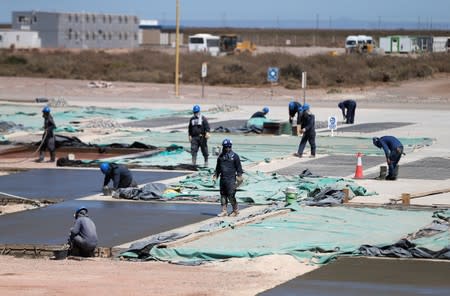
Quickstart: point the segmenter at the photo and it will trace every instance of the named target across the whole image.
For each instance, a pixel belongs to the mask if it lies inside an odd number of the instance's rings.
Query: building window
[[[122,33],[119,33],[118,37],[119,35],[119,40],[122,40]]]
[[[89,15],[86,15],[85,18],[86,23],[89,23]]]
[[[134,40],[137,41],[138,40],[138,36],[135,32],[134,36]]]
[[[103,18],[103,23],[106,23],[106,16],[104,14],[102,18]]]
[[[119,16],[118,19],[118,20],[121,25],[122,21],[122,16]]]
[[[80,22],[79,21],[79,16],[76,14],[74,18],[76,23]]]
[[[112,40],[112,34],[110,33],[108,33],[108,39],[111,40]]]
[[[72,31],[71,27],[68,31],[68,39],[71,40],[72,38]]]
[[[96,39],[96,35],[94,31],[92,34],[92,40],[95,40]]]
[[[126,15],[124,18],[124,21],[127,25],[128,21],[128,17]]]
[[[33,22],[36,23],[37,23],[37,17],[35,14],[33,17]]]
[[[74,39],[77,40],[78,40],[79,36],[79,32],[75,32],[75,36]]]
[[[124,39],[127,40],[128,40],[128,33],[124,33]]]
[[[89,40],[89,33],[86,33],[85,36],[85,40]]]
[[[28,17],[24,16],[18,16],[18,23],[23,24],[28,24],[29,22],[29,21]]]
[[[106,40],[106,34],[104,33],[101,35],[103,36],[103,40]]]
[[[19,42],[20,40],[20,35],[16,35],[16,42]]]
[[[68,16],[68,22],[72,22],[72,16],[70,13]]]
[[[0,34],[0,42],[4,41],[2,40],[3,38],[2,34],[1,36]]]
[[[136,17],[134,17],[134,23],[137,24],[138,24],[138,18]]]
[[[110,25],[112,22],[112,16],[110,15],[108,17]]]

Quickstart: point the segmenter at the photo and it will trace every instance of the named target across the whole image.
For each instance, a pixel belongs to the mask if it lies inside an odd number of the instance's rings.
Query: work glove
[[[192,142],[192,136],[189,136],[189,142]]]
[[[210,133],[207,132],[205,135],[205,138],[208,139],[210,138]]]
[[[238,187],[243,183],[244,179],[242,175],[241,176],[237,176],[236,179],[236,188]]]
[[[215,174],[212,176],[212,180],[215,184],[217,180],[217,176]]]

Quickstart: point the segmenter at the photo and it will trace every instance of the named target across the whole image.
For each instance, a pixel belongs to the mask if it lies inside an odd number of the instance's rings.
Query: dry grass
[[[244,54],[236,56],[213,57],[200,54],[181,54],[182,83],[201,84],[201,63],[208,62],[208,76],[205,82],[210,85],[257,86],[266,84],[266,74],[268,66],[276,66],[280,68],[280,84],[289,89],[299,88],[302,71],[308,71],[308,85],[314,87],[360,86],[375,83],[392,82],[431,76],[436,73],[450,73],[450,54],[430,54],[413,57],[399,56],[357,55],[345,55],[339,56],[319,55],[308,57],[300,57],[281,52],[273,52],[253,56]],[[77,52],[60,50],[48,51],[14,51],[6,50],[0,51],[0,76],[38,77],[94,80],[173,83],[174,77],[175,59],[173,55],[146,49],[129,52],[110,53],[103,51],[92,51],[86,50]]]

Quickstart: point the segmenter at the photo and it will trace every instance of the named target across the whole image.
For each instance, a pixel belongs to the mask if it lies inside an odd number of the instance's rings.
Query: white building
[[[7,30],[0,30],[0,48],[9,48],[22,49],[41,48],[41,40],[39,36],[38,32],[34,31]]]

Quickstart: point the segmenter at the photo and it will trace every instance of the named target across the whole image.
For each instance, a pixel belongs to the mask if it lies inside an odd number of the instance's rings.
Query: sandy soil
[[[287,256],[270,256],[254,259],[238,259],[199,266],[180,266],[157,262],[135,263],[101,259],[78,261],[69,260],[57,261],[37,259],[20,259],[0,255],[0,295],[78,295],[82,294],[111,295],[253,295],[315,268]],[[176,97],[172,85],[147,84],[118,82],[113,84],[113,88],[101,89],[92,89],[87,87],[88,81],[60,80],[0,77],[0,102],[23,102],[34,104],[35,97],[62,97],[72,104],[120,107],[166,107],[183,109],[190,108],[194,102],[207,106],[213,106],[219,104],[230,104],[239,105],[245,112],[236,112],[237,116],[247,116],[250,111],[270,104],[272,118],[286,120],[286,104],[293,97],[297,98],[301,96],[301,90],[287,90],[275,87],[271,96],[270,88],[248,88],[206,87],[207,98],[200,99],[201,86],[181,85],[181,96]],[[431,109],[427,116],[442,118],[450,107],[450,76],[444,75],[431,79],[367,88],[342,90],[339,94],[328,94],[328,90],[314,89],[307,92],[308,99],[316,108],[322,105],[323,109],[316,109],[320,116],[326,116],[331,108],[336,108],[336,102],[347,97],[356,98],[361,109],[360,118],[371,120],[379,114],[388,117],[404,120],[408,120],[408,116],[418,116],[422,109]],[[430,148],[433,153],[437,151],[449,156],[449,141],[445,137],[446,129],[441,127],[441,122],[437,122],[431,127],[443,141]],[[421,132],[428,133],[431,128],[426,125],[417,125],[414,136],[419,136]],[[399,131],[408,135],[412,132],[405,129]],[[414,115],[409,115],[412,109],[419,109]],[[43,164],[39,167],[53,166],[51,164]],[[31,161],[27,165],[37,167]],[[377,108],[374,112],[371,108]]]

